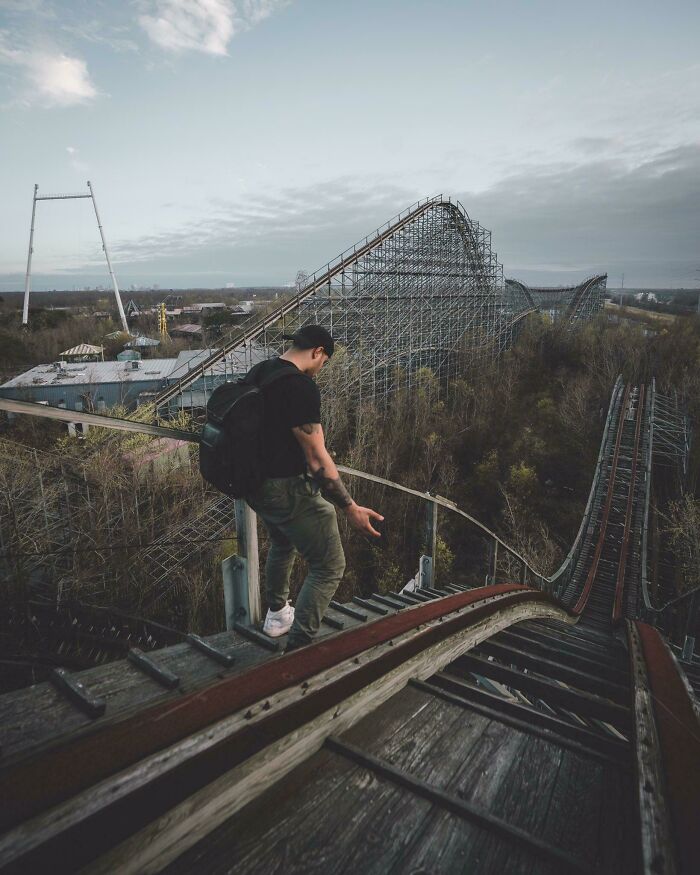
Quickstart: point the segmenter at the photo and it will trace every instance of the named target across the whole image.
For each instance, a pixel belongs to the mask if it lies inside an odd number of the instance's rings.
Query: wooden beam
[[[107,854],[86,871],[101,873],[117,871],[121,874],[157,872],[317,750],[329,734],[343,731],[402,688],[411,677],[425,678],[485,638],[513,623],[536,615],[566,620],[566,612],[543,600],[516,598],[510,592],[507,597],[485,599],[423,624],[325,670],[308,682],[295,684],[188,737],[17,828],[0,842],[0,864],[22,860],[46,861],[54,858],[64,836],[70,839],[63,850],[69,860],[84,852],[84,841],[105,841],[95,831],[96,822],[113,826],[110,808],[170,775],[175,777],[183,767],[196,774],[200,758],[209,752],[217,753],[228,744],[235,751],[241,731],[260,737],[262,726],[281,725],[282,716],[288,709],[308,707],[314,693],[326,702],[334,684],[348,683],[355,673],[368,672],[376,662],[399,663],[381,676],[260,749],[227,771],[219,771],[214,779],[160,815],[154,804],[150,810],[155,819]],[[443,639],[421,649],[421,641],[445,634]],[[466,627],[450,635],[450,623],[464,623]]]
[[[420,779],[408,772],[397,768],[392,764],[334,736],[326,738],[326,748],[353,761],[367,770],[391,781],[457,816],[523,847],[536,856],[557,865],[557,872],[576,873],[580,875],[589,875],[597,870],[588,862],[575,857],[543,840],[505,821],[486,809],[468,802]]]
[[[257,516],[247,503],[242,499],[236,499],[235,504],[236,530],[238,557],[245,560],[236,570],[242,575],[238,590],[239,594],[243,595],[247,604],[243,605],[247,612],[245,618],[241,615],[235,618],[248,625],[258,625],[261,620],[261,607],[258,540],[257,527]]]
[[[658,730],[654,712],[654,699],[649,683],[647,668],[638,628],[634,623],[627,621],[627,629],[633,686],[635,751],[636,755],[637,791],[641,832],[642,863],[644,875],[674,875],[677,871],[668,793],[664,772],[664,767]],[[697,829],[699,812],[695,811],[695,825]]]
[[[598,743],[599,737],[590,732],[583,742],[559,731],[562,724],[568,729],[570,725],[559,719],[542,712],[538,712],[546,721],[531,721],[527,707],[506,701],[495,695],[484,692],[484,696],[488,696],[506,705],[521,709],[521,717],[516,716],[511,712],[481,703],[476,698],[470,699],[464,689],[469,686],[465,681],[459,695],[449,691],[448,686],[438,686],[433,678],[427,682],[412,678],[410,685],[430,695],[439,697],[468,711],[483,715],[494,721],[544,739],[552,743],[582,755],[594,758],[625,771],[627,770],[627,750],[620,745],[613,751],[606,751]],[[589,743],[591,736],[594,740],[593,745]]]
[[[456,668],[499,681],[514,689],[532,693],[548,702],[569,708],[583,717],[592,716],[608,721],[624,730],[630,730],[630,716],[629,709],[606,699],[581,690],[565,687],[544,677],[522,672],[500,664],[468,653],[457,662]]]
[[[592,674],[604,674],[608,679],[624,686],[628,685],[629,674],[626,667],[613,667],[607,658],[597,659],[594,655],[576,647],[569,648],[558,639],[553,637],[547,640],[546,636],[534,635],[524,635],[520,629],[512,628],[503,632],[494,640],[521,649],[526,649],[531,652],[540,653],[547,657],[564,663]]]
[[[454,695],[464,699],[469,704],[482,705],[506,716],[522,720],[532,725],[550,729],[562,736],[589,746],[617,760],[624,769],[628,767],[629,746],[627,742],[611,735],[604,735],[589,728],[566,721],[554,713],[549,713],[518,702],[510,701],[475,684],[440,671],[430,679],[431,684],[441,688]]]
[[[628,687],[609,681],[599,673],[585,672],[578,668],[573,668],[548,656],[542,655],[534,655],[520,648],[501,641],[485,641],[479,648],[480,652],[488,656],[493,656],[501,662],[537,672],[553,680],[561,680],[572,686],[613,700],[626,706],[630,697]]]

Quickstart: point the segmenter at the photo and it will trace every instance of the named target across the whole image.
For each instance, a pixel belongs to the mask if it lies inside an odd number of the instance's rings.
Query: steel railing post
[[[432,560],[432,583],[435,584],[435,574],[437,555],[437,536],[438,514],[438,506],[436,502],[430,501],[426,510],[427,514],[426,527],[426,542],[428,553]],[[428,491],[427,496],[431,495]]]
[[[236,622],[246,625],[259,624],[261,617],[261,606],[257,526],[257,518],[255,513],[243,499],[235,499],[235,506],[237,553],[225,560],[222,565],[227,630],[233,627]]]
[[[434,562],[432,557],[424,555],[422,555],[419,561],[418,588],[432,588],[434,584]]]

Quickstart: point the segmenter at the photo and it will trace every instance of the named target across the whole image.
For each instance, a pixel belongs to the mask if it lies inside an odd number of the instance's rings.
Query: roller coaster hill
[[[560,569],[548,577],[482,523],[447,499],[343,467],[343,472],[425,500],[432,514],[452,514],[491,545],[486,585],[473,588],[434,577],[431,556],[423,556],[416,579],[348,602],[331,602],[316,642],[289,654],[259,632],[255,521],[242,501],[235,508],[239,555],[227,594],[227,629],[212,636],[183,635],[149,651],[135,635],[123,658],[82,671],[54,668],[49,680],[2,696],[0,865],[2,872],[335,873],[688,873],[698,871],[695,835],[700,818],[700,673],[693,652],[697,626],[696,593],[678,591],[656,548],[651,496],[655,480],[670,474],[683,479],[689,449],[688,422],[673,400],[658,393],[654,381],[632,386],[619,377],[612,390],[587,505],[576,537]],[[447,388],[452,379],[499,358],[528,316],[546,309],[573,329],[601,309],[606,277],[596,276],[574,288],[545,291],[504,279],[487,234],[459,204],[438,196],[418,203],[313,275],[306,286],[261,321],[243,328],[154,402],[162,412],[197,406],[233,350],[279,351],[282,335],[307,322],[324,323],[360,361],[348,357],[347,378],[357,399],[380,398],[417,382],[419,369],[430,368]],[[167,430],[137,417],[124,421],[1,399],[3,409],[161,436]],[[85,618],[75,613],[74,633],[85,633]],[[196,444],[197,433],[168,431]]]

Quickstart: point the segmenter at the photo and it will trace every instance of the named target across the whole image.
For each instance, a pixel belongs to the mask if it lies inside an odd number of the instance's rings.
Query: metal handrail
[[[357,477],[386,486],[422,499],[449,510],[464,518],[478,528],[486,535],[495,541],[526,568],[537,578],[544,581],[549,581],[540,572],[533,568],[525,558],[501,539],[498,535],[465,511],[458,507],[456,503],[442,496],[409,488],[390,480],[341,465],[336,465],[337,469],[341,473]]]
[[[343,473],[380,484],[417,497],[451,511],[464,518],[501,547],[521,564],[524,571],[529,571],[542,589],[552,591],[563,574],[568,570],[581,543],[584,531],[587,526],[602,467],[607,436],[614,408],[621,387],[622,379],[619,375],[614,387],[593,480],[583,518],[576,537],[568,554],[561,566],[553,575],[547,576],[535,568],[518,551],[511,547],[489,528],[447,498],[407,487],[395,482],[365,472],[339,465],[338,470]],[[76,412],[32,402],[21,401],[0,397],[0,408],[9,412],[35,415],[66,422],[81,422],[90,425],[162,437],[174,438],[199,444],[201,434],[193,432],[92,413]],[[562,592],[565,584],[558,583],[558,595]]]
[[[578,557],[577,551],[581,547],[584,533],[589,524],[592,507],[599,481],[606,453],[607,440],[613,412],[617,403],[619,394],[622,389],[622,376],[619,375],[613,388],[607,416],[591,487],[586,505],[579,529],[568,553],[559,569],[555,572],[549,580],[553,584],[557,583],[559,579],[569,568]],[[558,585],[560,594],[568,581]]]
[[[648,531],[649,514],[650,506],[653,450],[653,419],[656,389],[654,377],[653,377],[649,397],[649,437],[646,464],[646,476],[643,523],[642,527],[641,564],[641,588],[644,605],[647,610],[656,610],[652,607],[649,593],[647,567]]]
[[[97,414],[71,411],[61,408],[55,408],[33,402],[21,401],[0,397],[0,408],[12,413],[33,415],[66,422],[80,422],[90,425],[160,437],[174,438],[198,444],[201,437],[199,433]],[[467,520],[496,542],[533,574],[535,578],[544,582],[549,580],[529,564],[526,559],[478,520],[457,506],[455,502],[441,496],[419,491],[395,482],[365,472],[339,465],[338,470],[343,473],[380,484],[417,497],[452,511]]]

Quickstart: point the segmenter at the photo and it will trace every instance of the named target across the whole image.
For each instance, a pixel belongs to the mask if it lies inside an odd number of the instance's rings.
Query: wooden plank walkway
[[[637,870],[634,791],[628,748],[617,765],[596,755],[598,751],[514,726],[506,714],[480,710],[478,702],[444,696],[431,678],[427,684],[409,685],[323,749],[164,870],[172,875],[196,871],[236,873],[320,872],[331,873],[470,872],[545,873]],[[443,671],[447,675],[459,674],[460,668],[453,663]]]
[[[654,860],[692,859],[694,852],[693,808],[683,802],[697,778],[682,756],[698,718],[670,655],[654,630],[628,627],[628,639],[587,626],[570,626],[571,616],[532,590],[504,585],[405,606],[397,596],[371,596],[360,606],[337,606],[322,634],[333,639],[265,666],[278,656],[245,635],[222,633],[207,642],[218,650],[239,656],[229,669],[199,650],[176,645],[159,654],[171,670],[194,671],[174,694],[152,680],[167,715],[196,707],[198,716],[220,698],[199,691],[187,702],[185,690],[221,677],[239,700],[245,684],[260,699],[227,706],[168,745],[96,779],[42,810],[0,839],[0,857],[17,873],[66,853],[83,872],[104,873],[337,873],[472,872],[533,874],[646,872]],[[115,708],[125,694],[123,678],[110,689],[107,665],[90,691],[104,693],[112,704],[112,721],[130,712]],[[78,752],[111,737],[108,717],[89,723],[106,729],[91,739],[69,731]],[[681,725],[657,712],[647,690],[650,682],[670,713],[683,717]],[[654,654],[647,681],[639,636],[647,652]],[[341,640],[339,624],[364,627]],[[48,752],[40,742],[29,765]],[[26,759],[23,749],[4,764]],[[390,614],[373,613],[370,604]]]
[[[0,696],[2,719],[0,723],[0,768],[11,758],[29,755],[32,750],[77,732],[99,726],[151,704],[184,695],[219,678],[235,676],[262,662],[274,659],[278,655],[235,630],[207,636],[205,641],[222,654],[234,658],[232,666],[226,667],[186,642],[146,653],[148,659],[180,678],[177,687],[169,690],[126,658],[74,673],[90,696],[104,700],[106,706],[104,715],[96,719],[89,716],[53,684],[46,681]],[[375,613],[351,603],[343,611],[329,607],[318,634],[319,639],[328,637],[346,629],[379,619],[402,609],[396,598],[394,607],[387,607],[386,598],[375,594],[367,598],[367,604],[383,612]],[[280,654],[286,644],[286,635],[276,639]],[[434,600],[437,596],[431,595],[426,600]]]

